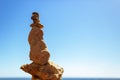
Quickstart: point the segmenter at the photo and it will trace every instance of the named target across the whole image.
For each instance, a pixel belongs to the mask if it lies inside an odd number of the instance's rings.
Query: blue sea
[[[64,78],[61,80],[120,80],[120,78]],[[32,80],[29,78],[0,78],[0,80]]]

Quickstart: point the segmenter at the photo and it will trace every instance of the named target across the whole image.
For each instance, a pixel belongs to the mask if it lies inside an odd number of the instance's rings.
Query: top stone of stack
[[[37,12],[33,12],[32,15],[31,19],[33,20],[33,23],[29,26],[33,27],[37,27],[42,29],[43,27],[44,26],[40,24],[39,15]]]

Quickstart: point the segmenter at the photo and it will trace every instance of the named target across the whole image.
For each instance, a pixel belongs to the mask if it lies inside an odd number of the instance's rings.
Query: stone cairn
[[[22,66],[21,67],[22,70],[32,75],[32,80],[61,80],[63,72],[64,71],[63,68],[57,65],[51,61],[49,61],[50,55],[50,54],[45,43],[43,39],[43,32],[42,30],[43,26],[44,25],[40,24],[39,18],[39,14],[37,12],[33,12],[32,15],[31,19],[33,20],[33,23],[30,25],[32,29],[31,30],[29,34],[28,40],[30,45],[30,54],[29,56],[31,61],[32,59],[32,63],[30,64],[26,64]]]

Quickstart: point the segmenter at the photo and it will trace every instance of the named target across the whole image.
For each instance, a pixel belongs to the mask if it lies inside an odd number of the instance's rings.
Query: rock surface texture
[[[43,39],[43,30],[42,32],[43,25],[40,24],[39,18],[39,14],[37,12],[33,12],[32,15],[31,19],[33,20],[33,23],[30,25],[32,28],[29,34],[28,40],[30,45],[30,54],[29,56],[31,61],[32,59],[32,63],[30,64],[26,64],[22,66],[21,67],[22,70],[32,75],[32,80],[61,80],[63,72],[64,71],[63,68],[57,65],[51,61],[49,61],[50,54],[45,43]]]

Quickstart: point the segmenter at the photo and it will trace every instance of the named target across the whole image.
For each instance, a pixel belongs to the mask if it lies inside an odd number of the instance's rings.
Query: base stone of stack
[[[63,68],[54,63],[50,61],[46,64],[44,65],[37,64],[33,62],[34,63],[23,65],[21,68],[22,70],[32,75],[32,80],[61,80],[61,79],[63,72]]]

